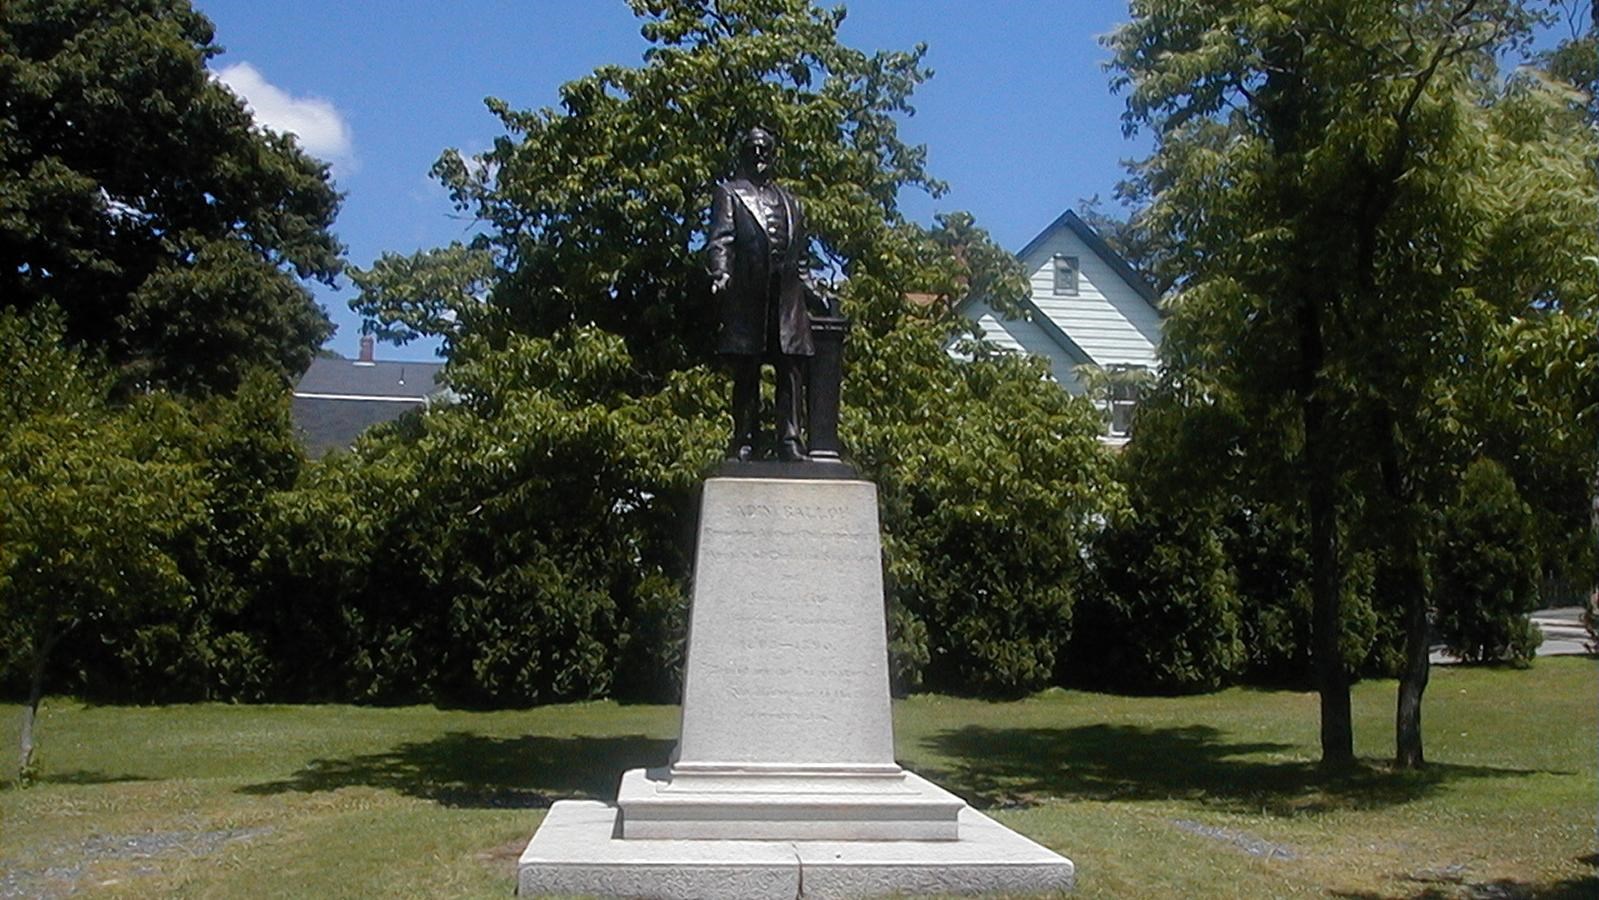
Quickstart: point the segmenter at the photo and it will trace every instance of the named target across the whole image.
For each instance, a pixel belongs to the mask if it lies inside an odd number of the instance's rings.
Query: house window
[[[1079,293],[1079,258],[1075,256],[1055,255],[1053,259],[1053,291],[1054,295],[1075,296]]]
[[[1112,437],[1124,437],[1130,434],[1134,418],[1135,409],[1139,398],[1140,386],[1136,381],[1112,382],[1110,393],[1110,432]]]
[[[1145,366],[1122,364],[1096,371],[1092,378],[1094,384],[1091,390],[1107,415],[1108,423],[1107,438],[1118,442],[1129,437],[1134,425],[1136,409],[1143,392],[1153,379],[1152,373]]]

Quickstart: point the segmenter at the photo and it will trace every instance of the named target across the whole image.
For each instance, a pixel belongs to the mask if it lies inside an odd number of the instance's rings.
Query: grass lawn
[[[1595,819],[1599,804],[1599,664],[1588,658],[1545,658],[1526,671],[1435,667],[1424,709],[1429,768],[1421,773],[1390,773],[1394,683],[1363,683],[1354,692],[1357,750],[1370,764],[1355,776],[1329,782],[1316,774],[1317,703],[1312,694],[1241,689],[1192,698],[1128,698],[1056,690],[1010,704],[921,696],[896,704],[897,739],[902,762],[1077,862],[1080,897],[1599,897]],[[51,698],[40,724],[42,784],[28,790],[0,787],[0,897],[61,895],[73,891],[119,896],[509,896],[516,857],[553,799],[611,796],[622,768],[664,762],[676,732],[676,708],[599,703],[486,713],[417,707],[243,706],[97,707]],[[18,708],[0,706],[1,759],[14,760]]]

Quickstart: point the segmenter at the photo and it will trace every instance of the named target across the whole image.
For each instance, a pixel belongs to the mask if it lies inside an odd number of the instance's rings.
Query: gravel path
[[[1171,821],[1173,825],[1183,831],[1232,845],[1250,855],[1270,859],[1292,860],[1298,855],[1288,846],[1273,843],[1254,835],[1237,830],[1206,825],[1192,820],[1179,819]]]
[[[85,887],[96,866],[103,862],[150,861],[178,857],[196,858],[211,855],[231,843],[251,840],[270,832],[269,828],[201,831],[171,831],[116,835],[93,835],[78,842],[50,848],[41,854],[46,860],[35,859],[33,868],[18,867],[5,860],[0,866],[0,900],[66,897]],[[131,867],[131,875],[150,875],[160,871],[158,866],[146,863]]]

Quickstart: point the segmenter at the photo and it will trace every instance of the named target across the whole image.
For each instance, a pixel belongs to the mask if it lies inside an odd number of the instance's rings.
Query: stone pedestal
[[[1072,884],[1072,863],[972,811],[959,798],[904,770],[894,761],[876,491],[871,483],[855,479],[719,477],[707,480],[702,499],[679,743],[668,767],[624,773],[615,805],[557,803],[521,858],[519,889],[524,894],[571,892],[618,896],[795,896],[802,876],[805,897],[1066,889]]]

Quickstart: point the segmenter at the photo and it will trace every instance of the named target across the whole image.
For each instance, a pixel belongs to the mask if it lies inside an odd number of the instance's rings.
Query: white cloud
[[[258,125],[282,133],[294,134],[308,153],[347,168],[354,163],[352,132],[335,106],[327,100],[314,97],[294,97],[266,80],[264,76],[249,63],[241,62],[226,67],[215,73],[216,78],[244,100]]]

